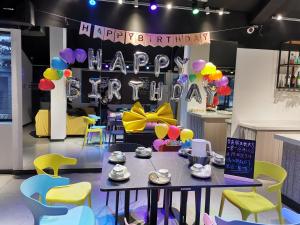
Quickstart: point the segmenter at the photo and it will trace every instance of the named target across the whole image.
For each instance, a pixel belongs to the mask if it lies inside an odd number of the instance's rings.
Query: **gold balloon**
[[[180,138],[182,142],[187,142],[185,141],[189,140],[193,139],[194,135],[193,131],[189,129],[183,129],[180,134]]]
[[[155,131],[156,135],[159,139],[163,139],[167,134],[169,129],[169,126],[166,124],[162,123],[158,124],[155,127]]]
[[[58,74],[56,69],[51,68],[47,68],[44,72],[43,75],[46,79],[51,80],[59,80],[61,78]]]

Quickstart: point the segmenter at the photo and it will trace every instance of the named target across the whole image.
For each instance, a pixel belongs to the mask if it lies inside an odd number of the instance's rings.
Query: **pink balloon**
[[[219,81],[220,86],[226,86],[229,82],[228,78],[225,76],[223,76]]]
[[[206,63],[204,60],[198,59],[200,60],[195,60],[192,64],[193,71],[197,73],[201,71],[204,67]]]
[[[155,141],[154,139],[153,145],[154,149],[158,151],[159,151],[159,147],[165,144],[165,141],[161,139],[156,139]]]

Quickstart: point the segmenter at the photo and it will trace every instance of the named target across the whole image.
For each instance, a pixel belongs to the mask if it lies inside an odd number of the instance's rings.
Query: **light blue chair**
[[[46,200],[46,194],[51,188],[59,186],[68,185],[71,181],[67,178],[60,177],[58,178],[54,178],[50,176],[46,175],[37,175],[27,179],[21,184],[20,189],[24,197],[26,204],[30,209],[33,215],[34,219],[34,225],[95,225],[95,217],[93,211],[89,207],[85,206],[80,206],[69,210],[68,208],[61,206],[48,206],[45,204]],[[41,201],[42,202],[32,196],[37,194]]]
[[[102,140],[104,144],[106,141],[106,126],[102,125],[93,125],[89,128],[94,129],[102,129]],[[101,117],[93,114],[88,114],[88,117],[95,120],[97,122],[99,120],[101,120]]]
[[[282,211],[282,215],[285,219],[288,222],[292,224],[295,224],[300,225],[300,214],[297,213],[289,209],[285,208],[283,208]]]

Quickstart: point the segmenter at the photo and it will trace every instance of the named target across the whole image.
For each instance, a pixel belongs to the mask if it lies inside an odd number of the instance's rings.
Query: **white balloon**
[[[102,49],[98,49],[96,53],[96,57],[94,54],[94,50],[91,48],[89,48],[88,51],[88,64],[89,70],[94,70],[96,65],[96,70],[101,71],[102,67]]]
[[[162,100],[163,88],[163,84],[162,82],[158,82],[158,86],[156,89],[156,82],[154,81],[153,80],[150,84],[150,101],[160,101]]]
[[[100,84],[101,83],[101,79],[99,78],[90,78],[89,81],[92,85],[92,92],[88,94],[88,98],[92,98],[96,100],[101,99],[101,95],[98,91],[98,87]]]
[[[147,53],[143,52],[140,52],[138,51],[134,53],[134,57],[133,66],[134,74],[138,74],[139,72],[139,68],[142,66],[146,66],[149,61],[149,57]]]
[[[144,85],[142,81],[136,81],[132,80],[128,82],[128,85],[133,88],[132,96],[132,100],[135,101],[139,100],[139,98],[138,94],[139,88],[143,87],[143,85]]]
[[[118,68],[120,69],[122,73],[126,75],[127,71],[126,73],[126,66],[123,55],[121,51],[117,51],[115,54],[115,55],[110,65],[109,69],[110,71],[114,71],[117,67]]]
[[[164,55],[160,54],[156,56],[154,62],[154,72],[156,77],[159,77],[160,71],[160,69],[168,67],[169,64],[169,60],[170,61],[168,56],[166,55]]]
[[[176,84],[172,86],[172,90],[171,99],[173,101],[177,101],[175,102],[179,101],[182,95],[183,90],[183,86],[177,83]]]
[[[108,101],[111,101],[115,95],[116,99],[120,100],[121,98],[120,90],[121,88],[121,84],[120,80],[116,79],[110,79],[108,83]]]

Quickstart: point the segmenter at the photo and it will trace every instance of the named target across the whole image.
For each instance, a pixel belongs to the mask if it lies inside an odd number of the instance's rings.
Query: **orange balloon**
[[[215,80],[220,80],[223,76],[222,72],[219,70],[218,69],[214,75]]]

